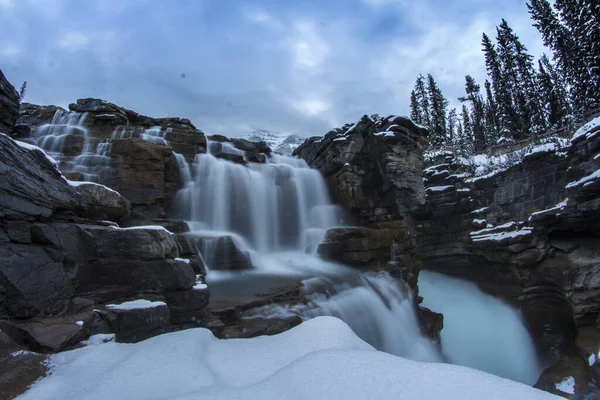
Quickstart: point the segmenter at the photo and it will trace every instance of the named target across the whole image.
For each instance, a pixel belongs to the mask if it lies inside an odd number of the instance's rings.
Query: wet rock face
[[[410,210],[424,202],[424,191],[422,179],[423,160],[422,152],[426,142],[426,131],[418,127],[408,119],[403,117],[390,117],[377,123],[366,116],[346,131],[339,130],[330,132],[322,138],[309,138],[295,150],[294,154],[306,160],[310,166],[322,172],[336,200],[352,213],[353,217],[362,225],[368,225],[379,222],[410,218]]]
[[[19,113],[20,101],[18,92],[6,78],[0,69],[0,133],[9,134],[16,123]]]

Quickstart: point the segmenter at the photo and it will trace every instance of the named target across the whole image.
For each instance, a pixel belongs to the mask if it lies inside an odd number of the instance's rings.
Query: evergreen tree
[[[410,118],[416,123],[422,125],[423,123],[423,117],[422,113],[416,92],[413,90],[411,91],[410,102]]]
[[[531,116],[528,107],[527,95],[524,89],[520,78],[518,62],[518,47],[512,29],[503,18],[501,25],[497,27],[497,33],[498,53],[501,60],[501,72],[502,78],[506,83],[511,105],[507,121],[507,128],[513,138],[520,139],[528,137],[531,129]]]
[[[485,112],[485,130],[488,143],[493,143],[499,138],[500,128],[499,111],[493,94],[491,82],[487,80],[485,82],[486,99]]]
[[[460,137],[457,138],[457,146],[461,153],[465,155],[469,155],[473,153],[474,148],[473,143],[473,132],[471,118],[470,114],[466,105],[463,103],[461,116],[462,122],[460,128],[461,132]]]
[[[538,62],[538,68],[537,85],[542,107],[544,111],[546,119],[550,127],[555,127],[559,125],[569,113],[569,106],[567,93],[560,76],[546,54],[544,54]]]
[[[471,102],[471,128],[474,141],[474,151],[482,151],[486,146],[485,119],[485,106],[480,91],[480,87],[470,75],[465,76],[465,90],[468,96],[458,99],[463,102]],[[463,123],[466,132],[467,125]]]
[[[418,78],[417,78],[414,91],[415,91],[417,103],[419,104],[419,108],[421,111],[421,124],[428,128],[431,128],[430,105],[424,77],[420,74]]]
[[[453,144],[454,144],[455,138],[457,134],[457,125],[458,119],[457,112],[455,108],[454,108],[448,113],[447,122],[447,139],[448,143]]]
[[[431,133],[430,136],[430,144],[433,146],[441,146],[447,143],[446,132],[446,111],[448,102],[444,97],[440,89],[431,74],[428,74],[427,79],[427,87],[429,99],[429,103],[431,108],[429,114],[431,119],[430,124]]]
[[[545,44],[553,50],[553,57],[557,64],[557,69],[564,77],[569,87],[570,97],[576,112],[580,113],[600,103],[600,32],[600,3],[596,0],[556,0],[555,5],[556,12],[548,0],[531,0],[528,6],[531,15],[535,22],[534,26],[541,32]]]

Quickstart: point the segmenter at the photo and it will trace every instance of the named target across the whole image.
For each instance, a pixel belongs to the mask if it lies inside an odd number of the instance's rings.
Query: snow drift
[[[280,335],[250,339],[218,340],[207,329],[195,329],[163,335],[135,344],[103,343],[55,355],[50,358],[51,374],[33,385],[19,400],[80,399],[172,399],[181,400],[204,399],[401,399],[520,400],[553,399],[557,397],[521,384],[471,369],[452,365],[414,362],[377,351],[356,336],[348,326],[340,320],[332,317],[318,317]]]

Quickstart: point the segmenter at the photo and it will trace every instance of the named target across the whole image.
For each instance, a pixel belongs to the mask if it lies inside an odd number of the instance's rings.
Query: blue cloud
[[[492,32],[502,17],[507,18],[535,55],[542,51],[539,36],[530,25],[524,1],[506,0],[500,4],[490,0],[424,0],[417,2],[402,0],[320,0],[288,1],[180,0],[169,2],[146,0],[109,0],[98,2],[71,0],[0,0],[0,66],[15,85],[28,80],[27,101],[65,105],[80,97],[99,97],[153,116],[186,116],[208,132],[238,135],[259,127],[306,135],[322,134],[332,127],[356,119],[364,113],[407,114],[409,92],[418,73],[433,73],[448,97],[454,100],[462,94],[464,74],[470,73],[480,80],[486,77],[479,43],[482,31]]]

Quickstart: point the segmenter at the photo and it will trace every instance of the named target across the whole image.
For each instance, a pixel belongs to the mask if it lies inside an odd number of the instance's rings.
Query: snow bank
[[[16,140],[15,139],[15,143],[19,146],[25,149],[29,150],[38,151],[42,153],[51,164],[55,166],[57,165],[57,161],[46,153],[44,150],[34,145],[24,142]]]
[[[247,339],[217,340],[207,329],[194,329],[162,335],[137,344],[125,344],[109,343],[87,347],[51,356],[51,375],[37,382],[19,400],[79,399],[93,400],[118,399],[171,399],[180,400],[213,399],[395,399],[499,400],[503,399],[520,400],[553,399],[557,397],[521,384],[460,366],[414,362],[377,351],[356,336],[345,323],[333,317],[318,317],[279,335]]]
[[[148,300],[142,299],[137,299],[139,300],[130,301],[119,304],[109,304],[105,307],[112,310],[128,310],[145,309],[154,308],[168,305],[164,302],[160,301],[155,301],[153,302]]]
[[[576,131],[571,140],[573,141],[578,138],[585,136],[585,139],[589,139],[599,134],[600,134],[600,129],[595,129],[600,126],[600,117],[597,117],[592,120]]]

